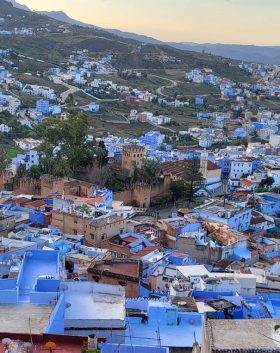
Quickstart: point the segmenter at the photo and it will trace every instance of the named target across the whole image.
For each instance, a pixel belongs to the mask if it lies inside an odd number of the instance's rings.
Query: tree
[[[20,164],[17,170],[15,178],[18,179],[19,179],[23,178],[26,174],[26,166],[24,164]]]
[[[93,144],[87,142],[87,137],[89,128],[86,116],[80,112],[78,115],[69,117],[69,119],[62,121],[56,118],[50,118],[39,125],[36,130],[38,137],[43,138],[43,143],[41,147],[42,156],[42,168],[46,173],[61,176],[72,176],[83,168],[87,167],[92,161],[95,150]]]
[[[191,159],[193,160],[188,161],[184,173],[182,177],[183,182],[184,181],[186,189],[185,190],[184,198],[188,201],[189,205],[194,199],[194,196],[196,192],[200,189],[203,183],[203,177],[200,171],[200,160],[196,158]]]
[[[7,166],[8,162],[7,158],[6,157],[6,150],[5,152],[4,148],[0,148],[0,173],[4,171]]]
[[[186,184],[184,180],[182,179],[171,183],[170,186],[170,191],[173,197],[174,202],[175,201],[182,197],[186,192]]]
[[[140,167],[139,173],[140,177],[144,182],[151,183],[156,182],[160,174],[160,163],[158,160],[150,159],[144,159],[142,162],[141,169]]]
[[[53,175],[60,177],[68,176],[73,175],[73,172],[70,167],[68,160],[64,159],[57,159],[55,165],[54,163],[53,171]]]
[[[261,179],[260,186],[261,187],[266,187],[266,188],[273,185],[274,183],[275,182],[273,177],[268,177],[266,178],[262,180]]]
[[[72,93],[70,93],[66,99],[66,101],[65,102],[70,105],[74,105],[74,97]]]
[[[32,165],[34,166],[31,166],[27,173],[27,176],[34,179],[39,179],[42,173],[41,168],[38,166],[36,165]]]
[[[99,143],[99,146],[95,148],[95,151],[94,156],[97,162],[98,166],[100,170],[100,175],[99,182],[102,186],[106,184],[109,177],[108,168],[106,168],[108,164],[108,155],[104,142],[102,141],[103,143]]]
[[[237,143],[237,145],[242,145],[240,146],[245,145],[243,146],[248,147],[248,138],[246,137],[242,137]]]
[[[103,141],[100,141],[98,146],[95,151],[96,161],[97,159],[98,165],[101,168],[107,165],[108,163],[108,154],[105,145]]]

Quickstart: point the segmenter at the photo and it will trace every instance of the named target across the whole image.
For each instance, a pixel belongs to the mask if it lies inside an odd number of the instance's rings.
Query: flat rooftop
[[[177,270],[185,277],[191,277],[196,276],[194,277],[210,276],[210,273],[204,265],[188,265],[184,266],[177,266]]]
[[[0,316],[3,320],[0,320],[0,332],[15,333],[30,333],[30,326],[31,328],[31,334],[38,334],[43,333],[46,326],[47,326],[54,307],[51,305],[17,304],[0,304]]]
[[[105,328],[118,327],[122,328],[124,325],[126,312],[125,311],[125,306],[124,289],[120,286],[115,286],[90,282],[66,282],[63,284],[66,302],[65,317],[65,327],[71,328],[76,327],[81,328],[85,327],[96,328],[100,327]]]
[[[211,351],[220,352],[233,351],[256,352],[280,352],[280,336],[279,331],[275,330],[275,326],[280,324],[280,319],[262,319],[260,320],[209,320],[207,324],[207,328],[211,346]]]
[[[232,202],[226,202],[224,205],[224,202],[220,200],[215,200],[203,205],[196,208],[196,210],[200,211],[204,211],[208,213],[217,214],[223,212],[232,212],[233,214],[237,213],[242,212],[246,209]]]
[[[130,344],[142,346],[150,346],[175,347],[179,347],[183,348],[192,347],[194,342],[194,334],[198,342],[201,343],[202,339],[202,324],[198,318],[199,313],[196,320],[195,317],[189,319],[189,322],[185,322],[179,325],[164,325],[158,324],[151,325],[143,323],[142,322],[141,318],[133,317],[129,317],[127,320],[128,324],[127,325],[125,343]],[[157,330],[159,330],[159,334],[157,334]]]
[[[134,278],[138,278],[139,274],[138,273],[139,271],[137,262],[125,262],[125,260],[122,262],[117,262],[113,260],[111,264],[97,264],[93,266],[93,270],[98,271],[100,271],[103,276],[106,276],[106,273],[118,275],[122,275],[127,276]]]

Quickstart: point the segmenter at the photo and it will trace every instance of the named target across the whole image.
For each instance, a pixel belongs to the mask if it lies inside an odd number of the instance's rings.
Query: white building
[[[213,140],[212,136],[206,135],[204,135],[199,138],[199,145],[203,148],[210,148],[212,145]]]
[[[253,164],[251,159],[240,159],[231,162],[231,169],[230,178],[233,179],[239,179],[244,175],[251,175],[252,173]]]
[[[51,100],[55,100],[57,97],[53,89],[50,88],[45,86],[33,85],[28,84],[23,87],[22,92],[26,94],[40,96]]]
[[[280,165],[279,167],[275,166],[266,166],[267,174],[268,177],[272,177],[274,180],[273,186],[276,187],[280,186]]]
[[[11,164],[11,168],[13,175],[15,175],[20,165],[24,165],[25,166],[25,170],[29,170],[32,166],[37,165],[39,165],[39,156],[38,152],[34,150],[30,150],[25,154],[18,154],[17,157],[13,158]]]
[[[202,290],[213,292],[231,292],[236,293],[242,296],[254,296],[256,293],[256,280],[257,280],[256,276],[251,274],[231,273],[211,273],[210,277],[205,277],[200,279],[201,289]]]
[[[12,128],[4,124],[0,124],[0,132],[5,133],[9,133],[12,129]]]
[[[18,139],[14,140],[15,144],[20,148],[23,150],[29,151],[34,149],[39,146],[42,142],[41,140],[37,140],[32,138],[21,138],[23,139]]]
[[[91,102],[93,103],[90,103],[88,107],[85,109],[83,110],[87,111],[94,112],[99,112],[100,110],[100,105],[95,102]]]

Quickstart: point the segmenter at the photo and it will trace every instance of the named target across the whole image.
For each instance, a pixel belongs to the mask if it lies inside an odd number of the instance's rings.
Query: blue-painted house
[[[224,157],[217,160],[216,161],[221,169],[221,178],[224,179],[229,179],[231,168],[231,164],[233,160],[233,159],[228,157]]]
[[[49,100],[40,99],[36,101],[36,110],[38,113],[47,114],[49,113],[50,108],[50,104]]]
[[[152,131],[148,132],[143,136],[140,139],[140,143],[149,147],[154,150],[158,149],[160,147],[164,140],[164,135],[157,131]]]
[[[270,215],[279,215],[280,213],[280,194],[271,192],[268,192],[264,193],[258,194],[258,198],[259,197],[261,202],[259,206],[260,211],[263,213]]]
[[[195,105],[199,105],[197,106],[202,105],[204,104],[204,98],[200,97],[196,97],[195,100]]]

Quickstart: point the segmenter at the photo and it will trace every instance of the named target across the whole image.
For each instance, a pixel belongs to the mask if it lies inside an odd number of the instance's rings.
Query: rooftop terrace
[[[17,304],[0,304],[0,317],[2,318],[0,321],[0,332],[21,333],[27,333],[38,334],[43,333],[48,323],[54,307],[51,305]]]
[[[209,337],[212,351],[219,352],[251,352],[253,353],[258,352],[262,353],[267,352],[280,352],[280,335],[275,329],[276,325],[280,325],[280,320],[272,319],[264,319],[260,320],[209,320],[207,327]]]

